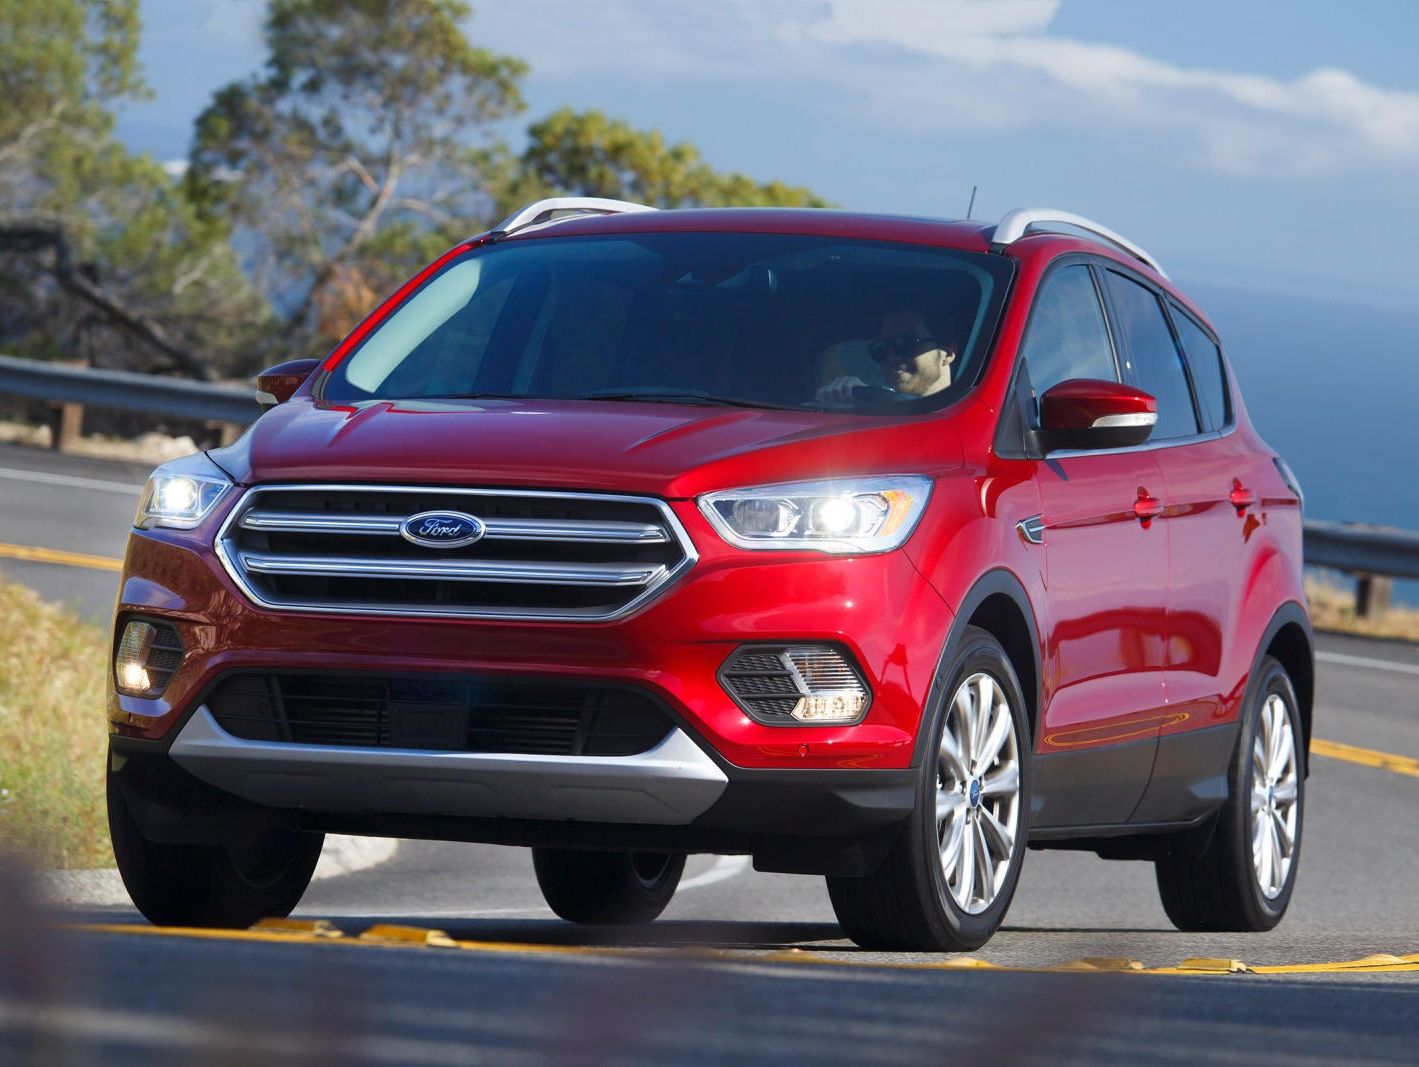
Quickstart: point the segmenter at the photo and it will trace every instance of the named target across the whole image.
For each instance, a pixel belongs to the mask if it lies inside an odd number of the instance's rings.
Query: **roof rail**
[[[990,240],[992,245],[1004,247],[1023,237],[1032,228],[1053,232],[1062,232],[1056,229],[1052,230],[1050,224],[1067,226],[1082,230],[1127,253],[1148,266],[1164,278],[1168,276],[1154,257],[1139,246],[1116,232],[1083,216],[1056,209],[1024,208],[1009,211],[995,227]]]
[[[506,234],[526,227],[556,221],[562,218],[588,214],[613,214],[657,210],[647,205],[611,199],[591,197],[556,197],[540,200],[526,206],[508,217],[495,227],[493,233]]]

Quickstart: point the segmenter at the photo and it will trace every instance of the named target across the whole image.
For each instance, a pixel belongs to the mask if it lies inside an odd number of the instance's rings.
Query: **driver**
[[[871,357],[881,365],[887,387],[909,397],[926,397],[940,392],[951,384],[951,366],[958,357],[953,347],[929,328],[925,316],[915,308],[889,312],[881,321],[878,338],[867,347]],[[817,390],[816,398],[821,401],[849,404],[856,389],[869,386],[860,377],[850,375],[838,377]]]

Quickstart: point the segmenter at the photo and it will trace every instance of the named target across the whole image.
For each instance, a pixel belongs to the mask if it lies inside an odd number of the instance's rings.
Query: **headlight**
[[[171,461],[156,469],[148,480],[139,503],[134,525],[144,529],[156,526],[191,530],[203,521],[231,487],[231,482],[220,469],[201,453]]]
[[[699,497],[699,507],[714,527],[729,542],[744,549],[813,550],[837,554],[876,553],[897,548],[906,540],[924,512],[932,482],[924,476],[904,475],[776,485],[718,492]]]

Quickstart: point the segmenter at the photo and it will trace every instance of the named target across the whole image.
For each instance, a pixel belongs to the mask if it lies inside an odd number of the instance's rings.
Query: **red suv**
[[[115,626],[109,800],[115,856],[136,906],[155,923],[238,925],[291,911],[306,888],[326,831],[532,846],[539,885],[557,914],[579,922],[648,922],[666,906],[690,852],[751,854],[758,870],[825,875],[841,927],[864,947],[943,950],[975,949],[1002,923],[1029,845],[1153,861],[1166,913],[1183,930],[1262,930],[1285,912],[1298,868],[1313,689],[1312,642],[1301,582],[1301,491],[1249,424],[1212,327],[1142,249],[1089,220],[1054,211],[1016,210],[994,225],[797,210],[661,210],[579,197],[540,202],[447,253],[389,298],[324,360],[281,364],[258,380],[268,411],[236,444],[160,467],[147,488],[129,544]]]

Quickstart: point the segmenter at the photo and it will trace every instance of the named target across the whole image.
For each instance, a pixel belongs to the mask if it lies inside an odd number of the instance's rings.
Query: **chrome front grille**
[[[652,498],[564,492],[344,485],[290,485],[250,489],[225,522],[216,540],[219,554],[230,575],[254,602],[272,608],[302,611],[422,615],[533,620],[602,621],[628,615],[695,562],[694,547],[666,503]],[[477,517],[484,527],[481,539],[463,548],[428,548],[401,537],[401,524],[411,516],[434,511],[454,511]]]

